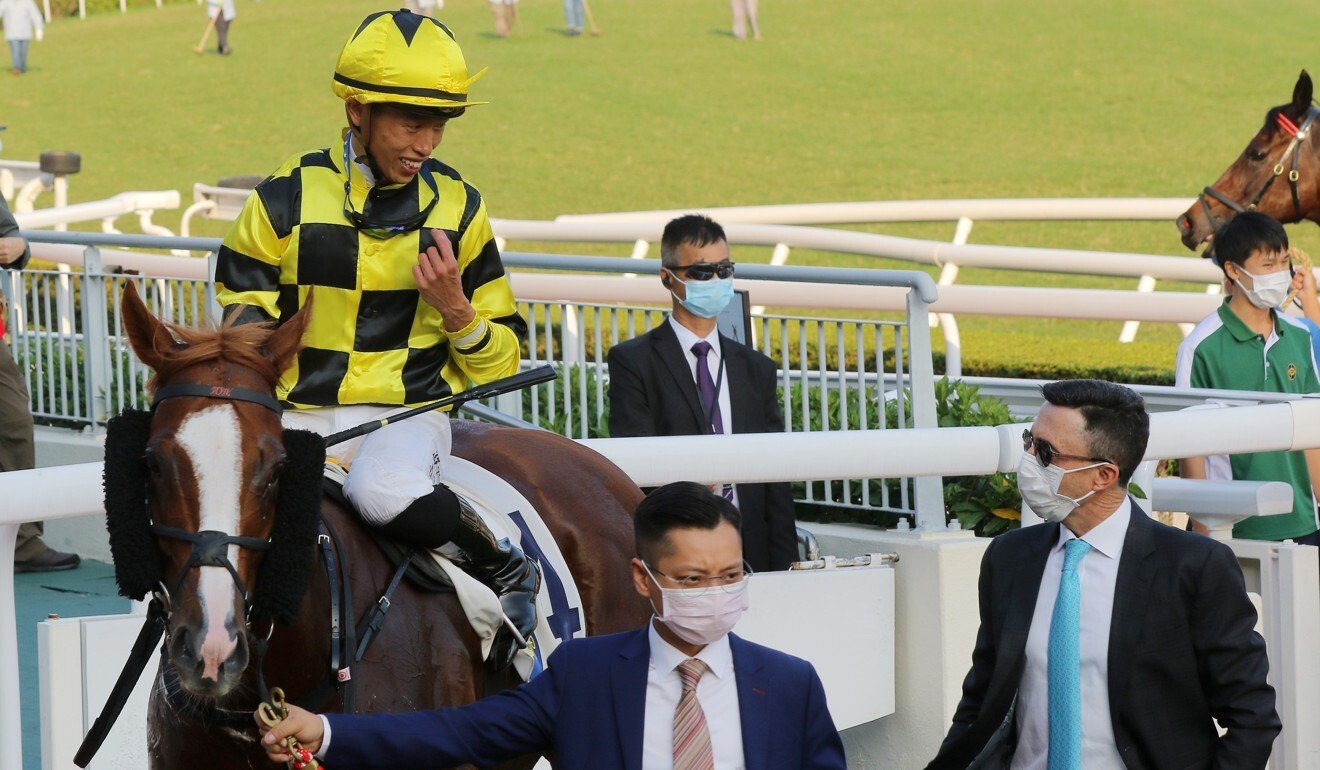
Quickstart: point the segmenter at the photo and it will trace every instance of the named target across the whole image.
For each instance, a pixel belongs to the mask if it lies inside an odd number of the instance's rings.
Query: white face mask
[[[1045,468],[1034,455],[1024,453],[1018,466],[1017,479],[1019,490],[1023,500],[1029,508],[1047,522],[1061,522],[1082,502],[1099,490],[1093,490],[1079,498],[1074,499],[1058,493],[1064,475],[1109,464],[1103,461],[1073,469],[1063,469],[1055,463]]]
[[[674,589],[661,586],[648,566],[643,561],[643,567],[661,591],[663,612],[657,609],[656,616],[664,625],[689,644],[706,645],[713,643],[729,633],[748,608],[747,577],[736,584],[724,587],[714,586],[690,589]]]
[[[1236,278],[1234,282],[1244,291],[1249,302],[1257,308],[1266,309],[1276,309],[1283,305],[1291,288],[1293,277],[1288,270],[1260,275],[1253,274],[1239,267],[1240,272],[1252,278],[1254,288],[1248,289]]]

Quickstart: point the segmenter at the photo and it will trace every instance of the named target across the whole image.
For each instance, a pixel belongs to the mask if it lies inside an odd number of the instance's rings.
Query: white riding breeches
[[[386,426],[364,436],[327,448],[327,456],[335,459],[349,469],[343,489],[346,497],[366,521],[379,526],[390,522],[416,500],[430,493],[443,477],[444,467],[451,453],[452,437],[447,412],[435,410]],[[324,436],[403,411],[407,408],[351,405],[316,409],[286,410],[283,417],[284,427],[312,431]]]

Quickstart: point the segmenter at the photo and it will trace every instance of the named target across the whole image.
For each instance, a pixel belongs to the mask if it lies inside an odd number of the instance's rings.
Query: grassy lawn
[[[1085,4],[1024,1],[874,3],[839,0],[767,0],[762,9],[763,42],[736,42],[728,33],[728,5],[720,0],[596,0],[592,5],[605,36],[571,39],[559,34],[563,13],[557,0],[523,0],[513,39],[494,38],[487,4],[478,0],[448,0],[442,16],[456,32],[473,68],[491,67],[474,94],[493,102],[454,122],[438,154],[484,191],[495,217],[548,218],[563,213],[711,205],[959,197],[1189,196],[1217,177],[1258,126],[1265,109],[1288,98],[1299,68],[1320,64],[1278,46],[1278,25],[1263,22],[1256,7],[1222,0],[1099,0]],[[8,123],[3,155],[28,160],[45,148],[82,151],[85,170],[70,185],[74,200],[94,199],[127,189],[190,189],[193,182],[271,171],[289,155],[335,142],[344,116],[328,85],[337,49],[365,13],[380,6],[345,0],[247,0],[232,30],[233,57],[191,53],[206,19],[194,3],[57,21],[31,53],[30,75],[0,80],[0,122]],[[973,372],[1002,365],[1127,366],[1167,374],[1179,335],[1172,326],[1146,325],[1133,345],[1117,344],[1118,323],[961,318],[966,370]],[[983,223],[973,231],[973,241],[1186,255],[1171,223]],[[1132,288],[1130,280],[966,270],[962,282]],[[1320,25],[1320,3],[1286,0],[1270,7],[1293,30]],[[863,258],[794,252],[794,263],[902,266]],[[951,224],[884,226],[888,233],[948,239]],[[517,244],[519,248],[619,254],[626,246]],[[1320,250],[1316,229],[1307,223],[1290,231],[1304,249]],[[736,259],[763,262],[770,250],[747,248]],[[179,213],[163,212],[157,220],[175,228]],[[220,235],[224,225],[207,223],[201,232]]]

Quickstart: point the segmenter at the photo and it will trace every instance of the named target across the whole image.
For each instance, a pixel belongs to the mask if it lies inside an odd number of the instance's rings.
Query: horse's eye
[[[145,456],[145,463],[149,472],[153,477],[157,477],[161,476],[163,469],[159,457],[154,453],[148,452]]]
[[[1250,148],[1248,151],[1248,157],[1250,161],[1257,162],[1262,161],[1267,157],[1267,153],[1264,149]]]

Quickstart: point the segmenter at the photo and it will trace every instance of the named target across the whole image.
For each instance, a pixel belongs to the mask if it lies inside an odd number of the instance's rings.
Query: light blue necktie
[[[1080,674],[1079,614],[1081,598],[1079,568],[1081,561],[1091,549],[1090,543],[1074,538],[1066,543],[1064,563],[1050,629],[1048,649],[1048,707],[1049,731],[1048,770],[1079,770],[1082,766],[1082,716]]]

